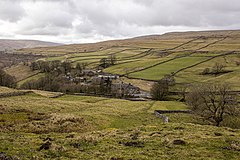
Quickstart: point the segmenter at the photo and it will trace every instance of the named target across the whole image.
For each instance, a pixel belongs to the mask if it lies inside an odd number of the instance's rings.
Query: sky
[[[120,39],[153,34],[162,34],[167,32],[180,31],[215,30],[240,29],[240,0],[0,0],[0,39],[31,39],[56,42],[61,43],[86,43],[114,39]]]

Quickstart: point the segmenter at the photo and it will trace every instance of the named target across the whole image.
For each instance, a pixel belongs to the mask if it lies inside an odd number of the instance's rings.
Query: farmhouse
[[[97,73],[97,72],[93,70],[89,70],[85,69],[87,70],[83,70],[83,74],[87,76],[92,77],[96,75]]]

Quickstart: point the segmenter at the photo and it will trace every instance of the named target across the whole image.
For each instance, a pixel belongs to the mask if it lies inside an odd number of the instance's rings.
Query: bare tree
[[[104,68],[107,68],[109,66],[108,59],[106,58],[102,58],[100,61],[100,65],[98,65]]]
[[[12,76],[8,74],[4,71],[1,69],[0,70],[0,86],[14,87],[12,88],[16,87],[16,81],[15,77]]]
[[[239,107],[237,102],[236,97],[231,91],[229,85],[225,84],[202,84],[200,85],[192,86],[189,92],[186,97],[187,104],[188,104],[193,112],[194,113],[204,118],[204,119],[217,126],[220,126],[221,123],[226,117],[231,116],[239,116]]]
[[[212,68],[212,72],[213,74],[217,74],[225,72],[224,68],[226,67],[224,65],[219,63],[215,63],[215,64]]]
[[[164,99],[168,94],[169,89],[169,85],[167,81],[165,80],[161,80],[153,84],[150,93],[151,91],[151,95],[154,100],[164,100]]]
[[[117,60],[116,57],[116,55],[115,54],[111,54],[109,57],[109,60],[111,65],[115,65]]]

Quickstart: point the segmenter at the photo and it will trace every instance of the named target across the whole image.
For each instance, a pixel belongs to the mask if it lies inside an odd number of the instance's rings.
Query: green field
[[[6,68],[5,71],[9,74],[15,77],[16,79],[16,81],[21,81],[38,73],[40,71],[32,71],[29,66],[26,66],[22,64],[18,64],[18,65],[11,66],[10,68]]]
[[[58,98],[49,98],[44,96],[46,93],[39,95],[31,93],[27,95],[1,98],[0,105],[1,109],[0,122],[0,136],[1,142],[0,151],[9,156],[17,157],[21,159],[32,159],[36,158],[43,159],[79,159],[109,159],[113,158],[132,159],[157,159],[161,158],[166,159],[195,159],[197,156],[200,159],[236,159],[240,156],[238,150],[240,131],[227,128],[219,128],[211,126],[205,126],[188,123],[192,119],[190,115],[178,114],[173,115],[168,124],[163,124],[160,118],[155,117],[153,113],[154,109],[186,109],[186,105],[180,102],[170,102],[166,101],[160,102],[149,101],[143,102],[133,102],[125,100],[103,98],[99,97],[77,96],[66,95]],[[49,149],[41,149],[41,145],[51,143]],[[183,142],[177,145],[176,141],[181,139]]]
[[[129,72],[135,71],[146,67],[150,66],[155,63],[155,64],[160,62],[159,61],[158,59],[138,59],[138,61],[134,62],[127,63],[116,65],[110,67],[105,69],[104,71],[107,72],[117,74],[125,74]]]
[[[26,77],[26,78],[22,80],[17,83],[17,87],[19,87],[26,82],[34,80],[37,80],[45,76],[45,73],[38,73],[34,75],[29,76],[31,77]]]
[[[198,65],[194,67],[190,68],[178,73],[176,76],[176,78],[177,82],[181,83],[204,82],[225,82],[231,84],[231,85],[234,89],[238,90],[240,89],[239,82],[240,67],[238,66],[236,66],[235,61],[240,61],[240,59],[238,55],[228,55],[230,56],[220,57],[216,58],[206,62]],[[213,67],[215,63],[220,63],[224,65],[226,70],[231,72],[216,76],[212,75],[201,75],[201,72],[206,68],[211,68]]]
[[[205,57],[183,57],[185,58],[180,58],[164,63],[148,69],[138,72],[133,73],[129,75],[130,77],[147,79],[152,80],[159,80],[164,77],[163,76],[167,74],[172,74],[170,73],[175,72],[182,68],[187,67],[191,65],[202,61],[206,59]]]

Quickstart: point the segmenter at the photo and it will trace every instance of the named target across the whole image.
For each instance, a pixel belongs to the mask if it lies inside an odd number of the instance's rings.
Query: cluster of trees
[[[53,73],[51,75],[50,73],[48,74],[44,77],[41,78],[37,80],[28,81],[21,85],[21,88],[24,89],[37,89],[41,90],[54,91],[54,92],[59,91],[60,87],[61,89],[61,84],[64,80],[61,76]]]
[[[46,61],[41,60],[33,62],[30,65],[30,67],[32,71],[37,70],[44,73],[53,73],[58,75],[63,74],[65,75],[69,73],[73,73],[76,76],[81,76],[83,74],[83,70],[85,69],[87,64],[85,63],[77,63],[76,67],[72,67],[72,65],[70,61],[64,61],[62,62],[58,60],[50,61]]]
[[[102,58],[100,61],[100,62],[99,66],[103,68],[106,68],[116,64],[117,58],[116,60],[116,55],[114,54],[109,55],[107,58]]]
[[[124,97],[128,95],[128,93],[125,89],[120,92],[118,89],[112,87],[112,80],[104,78],[101,79],[96,77],[95,81],[89,82],[84,77],[86,73],[84,72],[86,64],[82,63],[78,63],[75,67],[72,67],[70,62],[62,62],[57,60],[55,61],[40,61],[32,62],[30,66],[31,70],[39,70],[42,72],[46,73],[46,76],[37,80],[29,81],[24,83],[21,87],[23,89],[35,89],[51,91],[55,91],[67,93],[82,93],[102,95],[106,95],[116,97]],[[103,60],[103,66],[113,65],[116,61],[115,55],[110,55],[107,59]],[[83,82],[85,83],[78,83]]]
[[[4,86],[14,88],[16,87],[16,82],[15,77],[12,76],[6,73],[4,70],[0,69],[0,86]]]
[[[120,90],[113,87],[112,86],[112,81],[109,79],[99,79],[101,80],[97,82],[85,83],[79,83],[72,81],[70,81],[64,77],[64,76],[51,73],[48,73],[46,76],[37,80],[30,81],[26,82],[22,85],[21,86],[22,89],[34,89],[50,91],[56,92],[71,93],[82,93],[89,94],[102,95],[116,97],[120,98],[125,97],[126,97],[130,94],[125,90],[124,89]]]
[[[75,68],[75,75],[78,76],[83,76],[83,70],[86,69],[86,65],[88,64],[85,63],[77,63],[77,64]]]
[[[55,72],[64,73],[70,72],[72,67],[71,68],[71,63],[67,61],[62,62],[58,60],[52,61],[46,61],[40,60],[38,61],[32,62],[30,65],[30,67],[32,71],[37,70],[38,70],[42,72],[49,73],[55,71]]]
[[[219,63],[215,63],[215,65],[211,68],[205,68],[202,72],[201,74],[205,75],[210,74],[214,74],[215,75],[223,73],[224,73],[228,72],[225,70],[225,66],[224,65]]]

